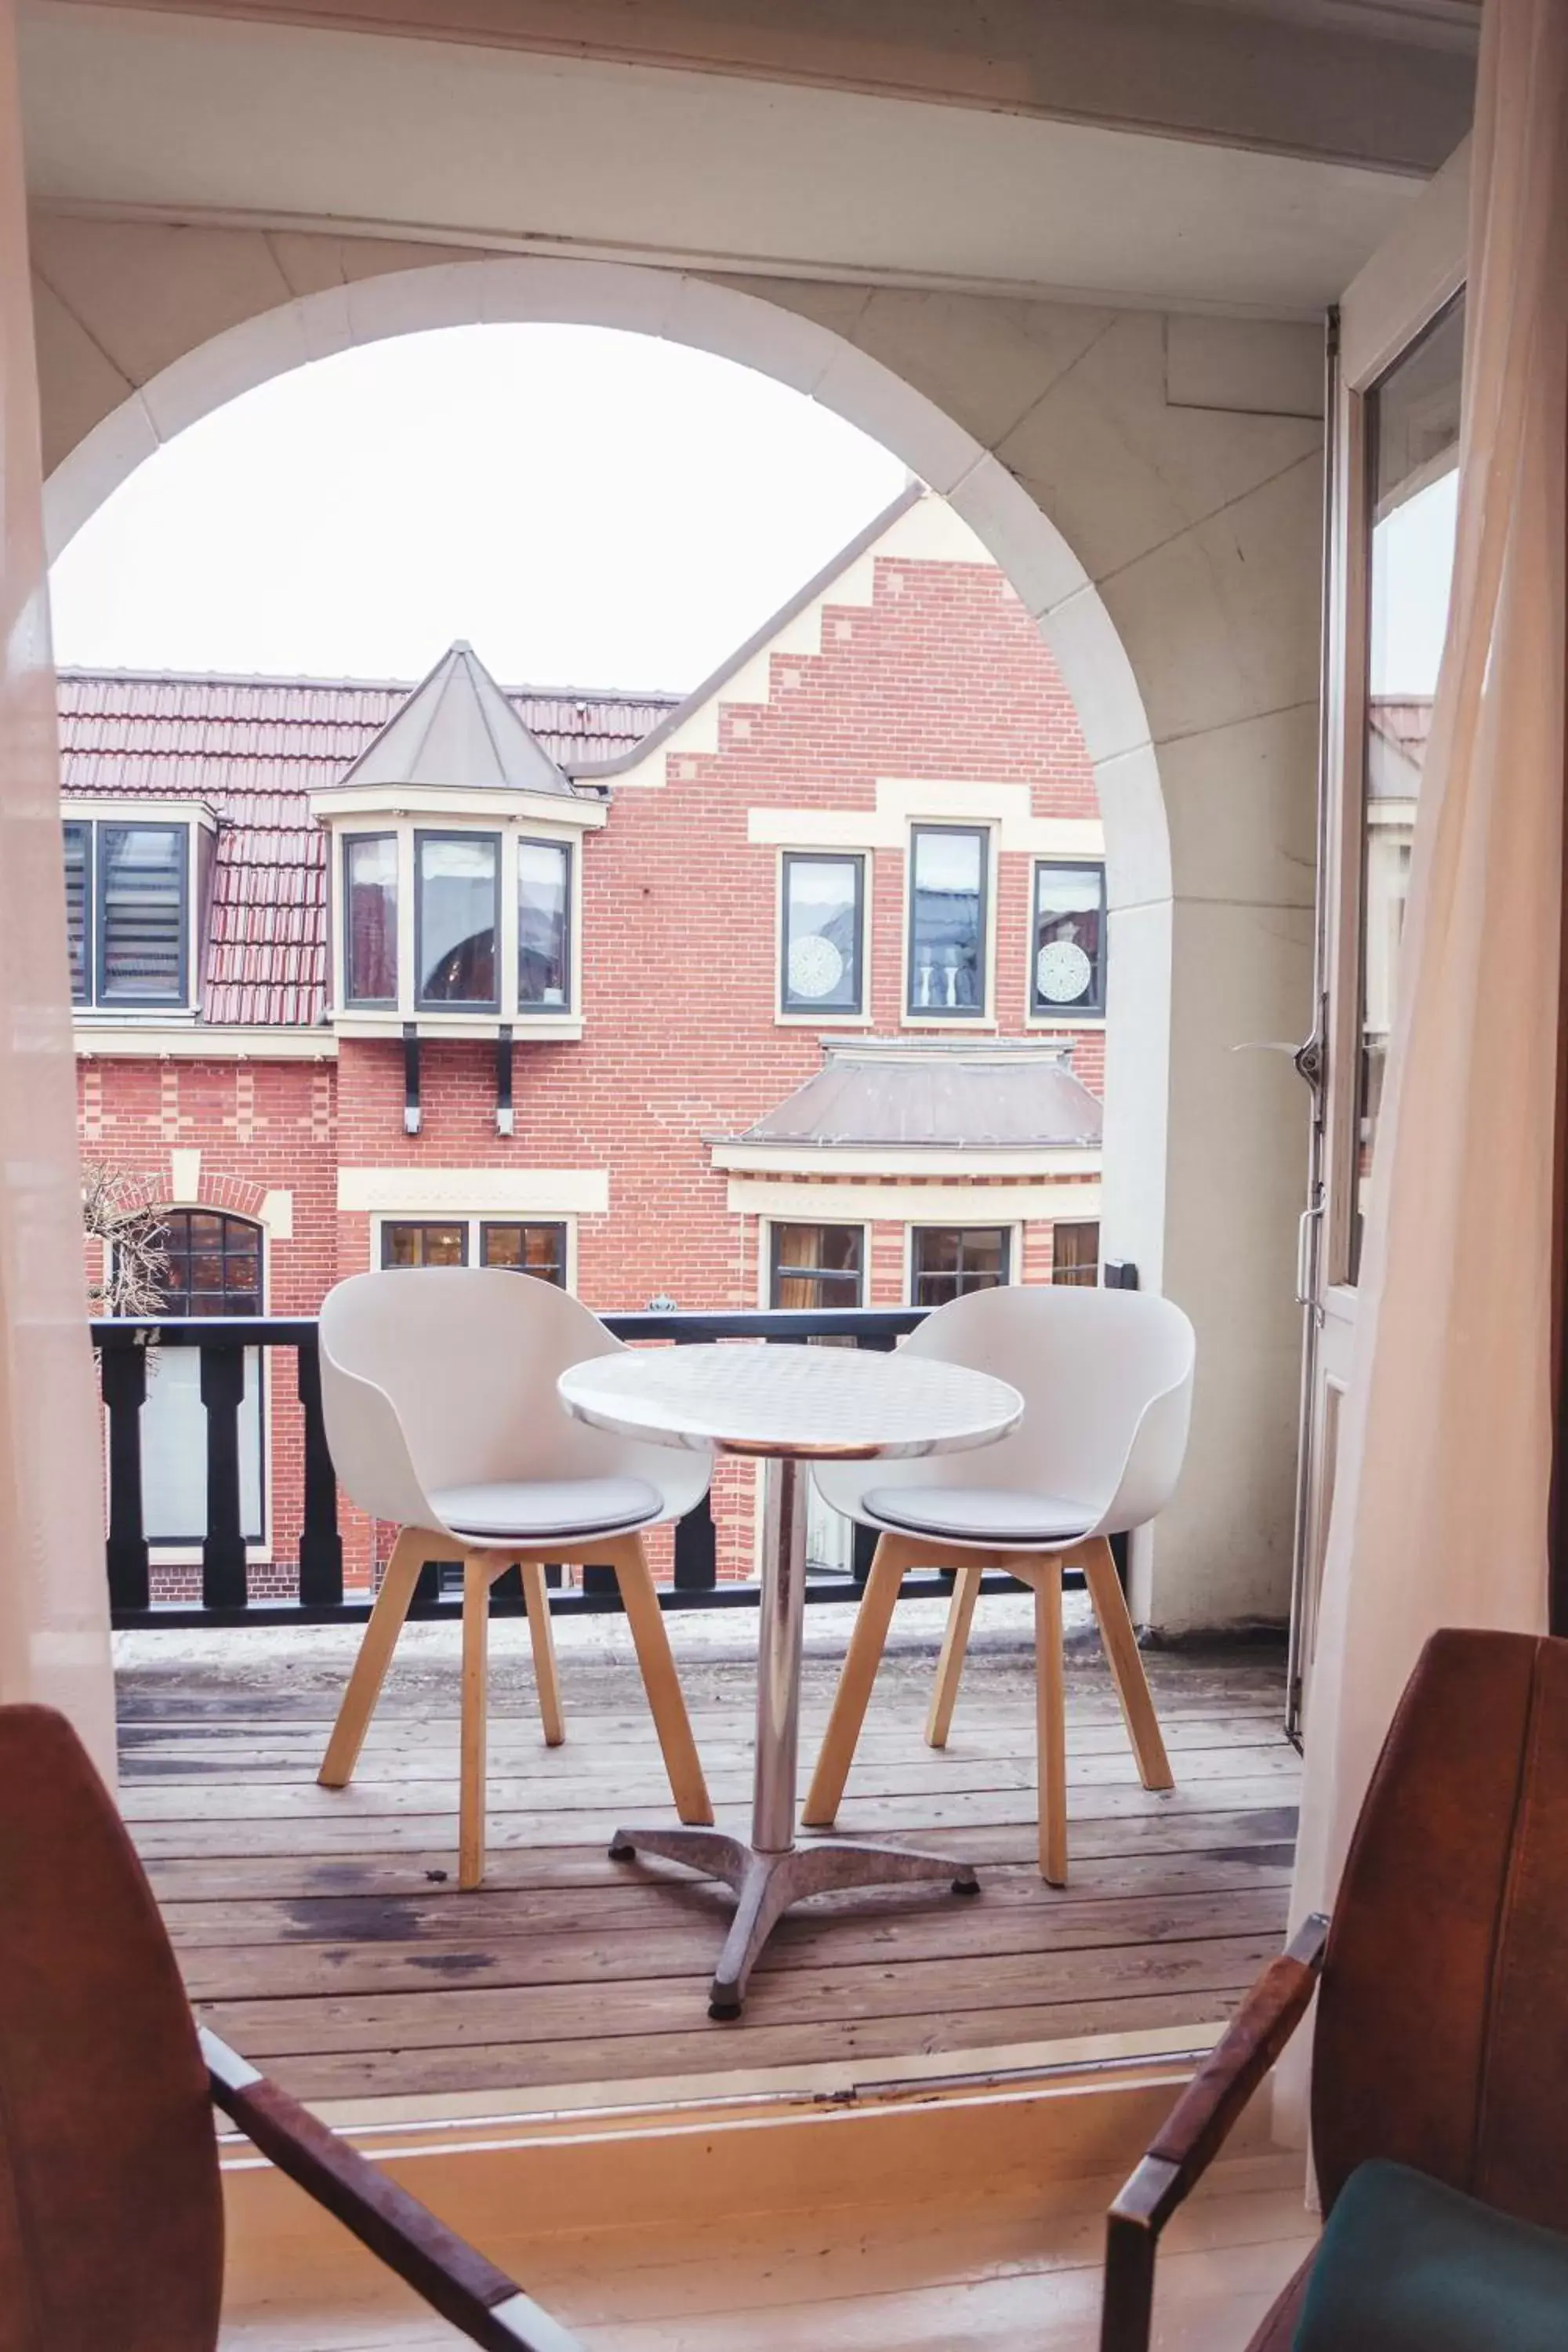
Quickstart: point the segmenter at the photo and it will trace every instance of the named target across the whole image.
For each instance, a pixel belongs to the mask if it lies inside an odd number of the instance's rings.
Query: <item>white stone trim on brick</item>
[[[558,1218],[579,1214],[605,1214],[609,1208],[609,1177],[605,1170],[551,1170],[519,1168],[344,1167],[338,1171],[337,1201],[338,1210],[411,1218],[434,1215]]]

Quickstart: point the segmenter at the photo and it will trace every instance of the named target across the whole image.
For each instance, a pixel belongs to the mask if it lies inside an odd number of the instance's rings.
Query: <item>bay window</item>
[[[1098,1221],[1068,1222],[1057,1222],[1052,1228],[1052,1260],[1051,1281],[1058,1285],[1095,1287],[1099,1284],[1100,1225]]]
[[[1099,1016],[1105,1013],[1106,932],[1104,867],[1100,865],[1037,861],[1035,869],[1029,1004],[1033,1017],[1062,1016],[1075,1013]]]
[[[784,1013],[858,1014],[863,1011],[865,856],[789,852],[782,860],[781,982],[780,1005]]]
[[[421,1008],[499,1011],[500,836],[494,834],[420,832],[416,835],[416,1002]]]
[[[911,831],[910,856],[909,951],[907,1010],[910,1016],[984,1018],[986,1009],[989,835],[985,828],[918,824]]]
[[[518,963],[517,997],[519,1012],[570,1010],[572,1003],[571,940],[572,852],[569,845],[559,841],[520,839],[517,845]]]

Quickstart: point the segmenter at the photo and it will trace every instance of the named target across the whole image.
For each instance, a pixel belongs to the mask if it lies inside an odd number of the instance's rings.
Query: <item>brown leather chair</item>
[[[495,2352],[572,2352],[574,2339],[427,2210],[213,2036],[196,2031],[155,1901],[114,1806],[69,1724],[45,1707],[0,1707],[0,2352],[212,2352],[218,2340],[225,2240],[213,2103],[266,2155],[315,2197],[468,2339]]]
[[[1447,1629],[1429,1640],[1404,1695],[1362,1809],[1331,1925],[1314,1917],[1259,1979],[1110,2210],[1101,2352],[1147,2352],[1158,2232],[1202,2175],[1318,1990],[1310,2106],[1314,2152],[1325,2216],[1356,2167],[1374,2158],[1399,2161],[1521,2220],[1568,2233],[1568,1641]],[[1308,2261],[1259,2327],[1248,2352],[1288,2352],[1312,2264]]]

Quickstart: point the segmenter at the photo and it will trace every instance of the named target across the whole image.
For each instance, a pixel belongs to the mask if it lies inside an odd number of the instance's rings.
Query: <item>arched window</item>
[[[143,1507],[147,1538],[155,1545],[195,1547],[206,1533],[206,1420],[200,1392],[201,1354],[195,1348],[165,1346],[152,1360],[146,1404],[142,1416]],[[173,1318],[251,1318],[263,1312],[263,1238],[261,1226],[249,1219],[209,1209],[174,1209],[162,1213],[159,1237],[166,1262],[162,1314]],[[264,1409],[262,1350],[245,1349],[245,1391],[240,1411],[240,1474],[242,1524],[247,1544],[264,1540]]]
[[[213,1210],[171,1210],[163,1216],[161,1240],[167,1265],[163,1311],[169,1316],[258,1316],[262,1313],[261,1228],[249,1220]]]

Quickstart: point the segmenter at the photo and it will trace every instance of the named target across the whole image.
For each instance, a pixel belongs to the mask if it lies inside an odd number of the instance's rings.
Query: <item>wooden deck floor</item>
[[[604,1850],[616,1821],[671,1817],[631,1663],[602,1634],[595,1653],[563,1655],[569,1740],[552,1752],[541,1743],[521,1645],[498,1643],[490,1761],[490,1874],[483,1890],[455,1889],[456,1655],[430,1645],[394,1675],[352,1789],[323,1792],[313,1781],[347,1657],[289,1648],[298,1638],[243,1633],[201,1655],[158,1654],[149,1635],[121,1675],[122,1796],[201,2016],[300,2096],[356,2103],[460,2095],[616,2095],[673,2079],[849,2063],[953,2060],[1078,2037],[1208,2023],[1224,2016],[1281,1937],[1294,1829],[1298,1759],[1279,1730],[1281,1665],[1273,1653],[1153,1658],[1150,1672],[1179,1784],[1169,1797],[1142,1790],[1097,1654],[1069,1665],[1070,1887],[1048,1890],[1035,1869],[1032,1659],[1018,1638],[978,1636],[947,1753],[927,1751],[920,1736],[935,1645],[905,1635],[880,1681],[839,1823],[844,1832],[934,1843],[981,1865],[983,1897],[969,1906],[916,1888],[825,1898],[776,1931],[739,2025],[710,2024],[704,1997],[729,1899],[682,1874],[610,1864]],[[742,1618],[721,1654],[678,1633],[684,1680],[721,1822],[746,1822],[753,1675]],[[814,1622],[801,1750],[808,1765],[825,1717],[841,1633]]]

